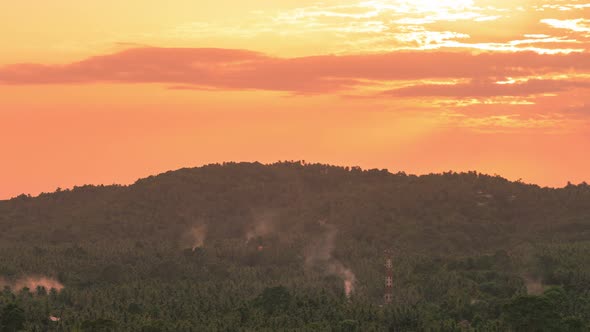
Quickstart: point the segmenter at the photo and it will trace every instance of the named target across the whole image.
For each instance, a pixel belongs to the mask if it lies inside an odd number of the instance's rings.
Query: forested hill
[[[275,235],[285,237],[314,232],[322,219],[337,227],[343,240],[370,244],[380,249],[394,247],[442,253],[486,251],[539,239],[550,241],[585,239],[590,236],[590,186],[582,185],[556,189],[543,188],[476,173],[449,173],[416,177],[401,173],[393,174],[383,170],[364,170],[315,164],[285,163],[266,165],[255,163],[229,163],[175,171],[143,179],[130,186],[85,186],[30,198],[23,195],[9,201],[0,202],[0,224],[3,230],[2,243],[70,243],[111,241],[116,240],[167,241],[171,244],[182,244],[181,239],[192,226],[204,223],[208,225],[208,237],[215,239],[240,239],[261,215],[271,214],[278,229]]]
[[[202,331],[269,330],[396,331],[449,330],[538,330],[538,326],[569,326],[575,331],[585,331],[590,320],[590,187],[585,184],[557,189],[544,188],[471,172],[415,176],[401,173],[295,162],[264,165],[257,163],[229,163],[175,171],[143,179],[130,186],[86,186],[33,197],[23,195],[0,203],[0,286],[6,286],[0,298],[0,330],[16,326],[27,330]],[[385,249],[390,249],[394,264],[393,303],[383,306]],[[53,290],[32,287],[60,285]]]

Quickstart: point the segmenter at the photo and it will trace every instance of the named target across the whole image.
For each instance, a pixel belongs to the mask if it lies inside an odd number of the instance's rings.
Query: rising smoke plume
[[[256,238],[268,236],[276,231],[275,222],[274,222],[277,215],[277,212],[266,211],[261,214],[256,216],[254,222],[247,231],[245,235],[247,243]]]
[[[540,295],[544,293],[545,287],[542,282],[539,278],[529,277],[525,277],[523,278],[527,290],[527,294],[532,295]]]
[[[198,248],[204,247],[204,243],[206,238],[207,230],[207,226],[204,224],[200,225],[199,225],[192,228],[189,235],[190,235],[192,243],[192,250],[194,251]]]
[[[28,276],[16,280],[11,282],[0,278],[0,287],[4,288],[4,287],[8,286],[11,290],[15,291],[19,291],[27,287],[29,290],[34,292],[38,287],[43,287],[48,291],[54,289],[59,292],[65,287],[62,284],[56,280],[52,278],[46,277]]]
[[[306,267],[318,269],[324,273],[330,275],[334,275],[339,277],[343,280],[344,290],[347,297],[350,297],[354,291],[356,279],[355,275],[350,269],[346,267],[337,259],[333,257],[337,233],[337,229],[332,225],[324,223],[321,225],[325,228],[325,232],[322,237],[317,240],[305,250],[305,261]]]

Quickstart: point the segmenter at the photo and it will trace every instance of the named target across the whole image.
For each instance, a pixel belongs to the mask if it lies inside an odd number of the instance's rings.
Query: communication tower
[[[385,250],[385,271],[386,269],[385,278],[385,287],[384,302],[389,305],[393,299],[393,263],[391,250]]]

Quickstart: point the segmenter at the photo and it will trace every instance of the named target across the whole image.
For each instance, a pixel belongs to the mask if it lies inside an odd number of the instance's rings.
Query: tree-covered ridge
[[[175,171],[143,179],[130,186],[86,186],[33,197],[22,196],[0,203],[0,282],[6,286],[0,298],[0,322],[5,330],[13,326],[31,330],[197,331],[214,330],[451,331],[530,331],[547,330],[586,331],[590,320],[590,187],[584,184],[557,189],[544,188],[471,172],[419,176],[297,162],[271,164],[229,163]],[[383,307],[385,248],[394,250],[394,302]],[[65,287],[61,290],[14,289],[21,279],[31,277],[50,277]],[[354,291],[348,299],[344,292],[344,280],[353,281]]]

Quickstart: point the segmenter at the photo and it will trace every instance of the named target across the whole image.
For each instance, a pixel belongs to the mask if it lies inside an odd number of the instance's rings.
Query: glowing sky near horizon
[[[0,136],[4,153],[0,165],[0,199],[87,184],[131,183],[140,177],[174,169],[224,161],[253,161],[302,160],[419,173],[474,170],[547,186],[561,186],[590,180],[590,52],[590,1],[564,0],[323,0],[223,0],[119,1],[111,0],[93,1],[55,0],[41,5],[26,0],[4,3],[0,15]]]

